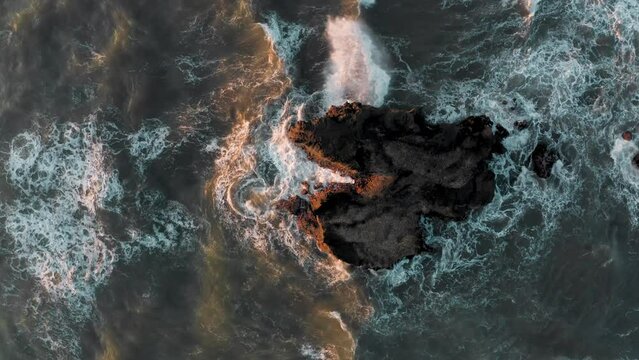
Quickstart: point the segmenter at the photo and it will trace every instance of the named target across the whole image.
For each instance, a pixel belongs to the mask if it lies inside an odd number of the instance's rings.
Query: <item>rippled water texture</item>
[[[253,0],[95,1],[0,0],[0,281],[0,359],[639,359],[639,230],[639,171],[631,164],[639,145],[620,139],[622,131],[638,132],[639,3],[633,0],[588,1],[361,0],[297,1]],[[289,123],[308,120],[345,101],[360,101],[378,106],[421,107],[431,122],[453,122],[469,115],[484,114],[511,131],[506,154],[491,161],[497,184],[495,200],[460,223],[423,218],[424,241],[441,251],[401,262],[392,269],[374,272],[351,267],[320,251],[274,203],[299,193],[303,179],[315,184],[354,181],[311,163],[285,136]],[[551,178],[541,181],[529,168],[529,154],[542,141],[560,153]],[[530,127],[517,131],[514,122],[526,120]]]

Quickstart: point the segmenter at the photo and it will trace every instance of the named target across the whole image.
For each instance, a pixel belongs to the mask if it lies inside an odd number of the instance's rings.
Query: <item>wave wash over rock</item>
[[[479,208],[492,200],[494,192],[494,174],[487,165],[493,154],[505,151],[500,142],[508,132],[498,124],[494,134],[492,121],[484,116],[472,116],[456,124],[429,125],[418,110],[405,110],[382,109],[355,103],[347,103],[339,107],[331,107],[325,116],[309,122],[297,122],[289,129],[288,137],[304,151],[312,161],[354,179],[354,183],[331,183],[312,192],[307,188],[299,195],[279,204],[297,217],[300,228],[315,238],[320,248],[351,264],[377,268],[387,268],[404,258],[413,256],[428,249],[423,240],[420,222],[421,216],[433,216],[454,220],[464,219],[471,209]]]

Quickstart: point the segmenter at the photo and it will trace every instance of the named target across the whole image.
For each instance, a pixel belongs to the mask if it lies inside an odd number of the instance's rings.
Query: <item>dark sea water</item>
[[[0,0],[0,359],[639,359],[639,171],[630,164],[639,147],[635,141],[623,141],[619,135],[627,129],[639,136],[639,3],[635,0],[376,0],[207,0],[103,0]],[[312,163],[286,139],[285,129],[292,121],[309,119],[349,99],[380,106],[422,107],[431,122],[451,122],[476,114],[486,114],[513,133],[505,142],[507,153],[492,160],[497,186],[494,201],[457,224],[424,218],[425,241],[441,251],[401,262],[392,269],[374,272],[350,267],[319,251],[273,203],[299,192],[298,182],[351,181]],[[529,168],[529,155],[539,142],[549,143],[561,155],[550,179],[540,180]],[[528,120],[530,128],[515,132],[514,121]]]

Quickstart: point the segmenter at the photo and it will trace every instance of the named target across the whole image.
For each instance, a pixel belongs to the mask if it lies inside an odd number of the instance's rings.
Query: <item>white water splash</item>
[[[234,223],[240,221],[251,223],[237,227],[243,229],[243,237],[253,248],[263,251],[273,247],[283,247],[291,251],[302,264],[312,257],[313,242],[306,238],[302,241],[293,223],[278,221],[282,217],[276,213],[275,202],[300,194],[299,184],[303,179],[314,184],[332,182],[353,182],[348,178],[342,177],[309,161],[303,152],[291,144],[286,135],[286,129],[294,118],[303,118],[304,105],[312,96],[293,93],[290,101],[282,100],[271,108],[262,103],[262,115],[257,115],[265,121],[255,129],[251,127],[254,119],[241,114],[237,124],[229,136],[225,138],[222,145],[215,144],[214,148],[219,154],[216,162],[216,177],[213,183],[212,190],[220,207],[230,210],[225,216],[225,220]],[[272,58],[288,66],[287,61],[293,61],[298,47],[302,30],[297,26],[286,24],[275,18],[270,18],[268,25],[262,24],[262,29],[271,45]],[[348,278],[347,272],[331,267],[331,280]],[[325,262],[319,261],[314,266],[325,266]],[[263,80],[269,82],[277,78],[269,77]],[[254,77],[258,79],[264,77],[260,74]],[[281,95],[273,95],[269,100]],[[333,259],[326,261],[332,263]]]
[[[226,140],[226,146],[221,149],[216,165],[225,175],[218,178],[215,184],[216,197],[220,205],[229,207],[233,214],[244,221],[254,222],[260,226],[242,226],[246,232],[244,237],[255,248],[263,251],[274,246],[283,246],[294,254],[301,263],[308,261],[311,254],[309,245],[314,243],[309,239],[300,242],[301,235],[294,229],[294,223],[282,222],[277,225],[275,220],[281,216],[276,214],[275,203],[295,195],[301,195],[299,184],[303,181],[308,181],[312,187],[317,184],[325,184],[331,182],[352,182],[353,180],[321,167],[309,160],[302,150],[293,145],[287,136],[287,129],[292,120],[303,118],[303,105],[296,105],[290,100],[284,102],[279,110],[256,132],[269,137],[256,144],[250,143],[248,122],[238,126]],[[348,278],[347,270],[331,267],[331,279],[343,279]],[[268,175],[255,171],[256,164],[267,164],[270,171]],[[313,262],[315,266],[323,266],[322,262]],[[233,167],[225,166],[234,163]]]
[[[612,149],[610,155],[613,160],[615,165],[618,169],[622,179],[635,188],[639,190],[639,172],[632,164],[632,159],[639,151],[639,147],[632,141],[626,141],[622,139],[616,139]]]
[[[361,7],[366,8],[370,8],[374,6],[376,2],[376,0],[359,0],[359,3]]]
[[[295,185],[299,184],[303,181],[308,181],[312,186],[317,184],[340,183],[351,183],[354,181],[350,177],[342,176],[334,171],[321,167],[314,162],[309,160],[306,154],[298,147],[291,142],[287,135],[287,131],[291,120],[304,121],[304,105],[299,105],[295,108],[291,109],[292,105],[288,100],[283,109],[280,117],[281,119],[273,130],[273,134],[267,145],[267,152],[266,156],[271,160],[278,171],[276,188],[282,191],[278,197],[282,198],[286,198],[292,195],[299,195],[299,190]]]
[[[341,104],[347,101],[356,101],[381,107],[388,92],[390,76],[383,66],[383,54],[381,50],[375,43],[364,24],[359,20],[339,17],[329,19],[326,32],[331,49],[330,60],[325,83],[325,104],[327,108],[331,105]]]

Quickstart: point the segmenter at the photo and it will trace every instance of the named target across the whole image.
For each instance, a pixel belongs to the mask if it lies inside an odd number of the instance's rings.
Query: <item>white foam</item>
[[[198,225],[189,213],[185,206],[176,201],[166,200],[163,194],[153,191],[149,191],[139,195],[142,200],[136,204],[138,209],[145,212],[146,217],[152,224],[150,231],[145,232],[135,228],[128,228],[129,240],[121,243],[119,249],[125,261],[130,261],[143,252],[166,252],[183,251],[190,248],[193,234],[198,229]]]
[[[230,135],[224,139],[224,145],[219,148],[219,154],[215,162],[216,172],[216,177],[214,181],[214,187],[215,197],[219,206],[230,209],[234,215],[242,216],[242,210],[237,206],[235,198],[235,192],[239,184],[247,177],[251,175],[256,162],[255,157],[255,148],[249,143],[250,137],[250,121],[240,121],[232,130]],[[227,220],[232,220],[227,215]]]
[[[307,181],[312,185],[339,182],[351,183],[352,179],[321,167],[307,159],[302,150],[292,144],[286,134],[290,121],[303,121],[304,113],[304,105],[293,100],[283,101],[280,108],[256,132],[268,137],[256,144],[250,143],[249,123],[239,124],[226,140],[226,146],[221,149],[216,165],[220,172],[215,182],[216,196],[219,204],[230,209],[234,215],[242,221],[247,221],[253,224],[238,225],[246,232],[242,237],[255,248],[264,251],[273,247],[283,247],[294,254],[301,264],[311,260],[314,242],[297,231],[294,222],[276,222],[282,215],[276,213],[275,205],[277,201],[287,199],[294,195],[301,195],[300,182]],[[324,260],[310,261],[314,266],[321,267],[330,262],[331,280],[344,280],[348,278],[348,272],[335,266],[331,258]],[[267,164],[271,170],[269,176],[255,172],[255,164]],[[239,219],[226,218],[231,222]]]
[[[127,137],[130,143],[129,150],[130,154],[136,159],[136,166],[139,173],[142,174],[149,163],[159,157],[169,145],[167,140],[170,133],[170,128],[162,125],[159,119],[150,119],[145,121],[139,131]]]
[[[275,12],[267,14],[267,23],[260,23],[269,41],[273,46],[273,50],[285,64],[288,73],[291,73],[296,56],[300,50],[304,42],[313,31],[312,29],[303,26],[299,24],[291,23],[282,20]]]
[[[332,360],[337,359],[336,354],[330,350],[325,348],[315,347],[310,344],[303,344],[300,349],[300,353],[305,359],[314,360]]]
[[[331,50],[330,59],[325,82],[325,106],[341,104],[347,101],[356,101],[381,107],[388,92],[390,76],[383,66],[383,53],[374,41],[368,30],[360,20],[348,18],[338,17],[328,19],[326,32]]]
[[[221,148],[219,144],[219,140],[218,138],[214,138],[205,146],[204,151],[208,153],[213,153],[218,152]]]
[[[9,175],[9,182],[19,192],[18,199],[7,207],[6,229],[13,239],[14,256],[26,265],[27,272],[32,275],[52,298],[64,302],[80,316],[85,316],[90,312],[96,286],[104,282],[111,272],[117,256],[112,246],[113,239],[104,232],[96,217],[96,211],[103,203],[116,197],[119,186],[116,179],[111,177],[105,147],[99,140],[95,122],[79,125],[68,123],[53,127],[47,137],[48,142],[44,143],[43,138],[33,133],[22,133],[11,142],[10,155],[5,167]]]
[[[331,183],[351,183],[354,181],[349,177],[340,175],[334,171],[324,168],[309,160],[304,152],[290,141],[287,135],[287,131],[291,120],[298,121],[304,121],[304,105],[298,105],[296,109],[291,109],[292,103],[288,100],[283,108],[280,116],[280,120],[275,123],[273,130],[272,135],[267,144],[267,155],[277,170],[275,189],[281,190],[277,196],[278,199],[287,198],[293,195],[300,195],[299,184],[303,181],[308,181],[312,187],[315,185]]]
[[[615,139],[614,144],[610,152],[610,155],[614,162],[615,167],[617,168],[623,180],[627,182],[631,186],[639,191],[639,170],[632,164],[632,160],[635,155],[639,153],[639,147],[632,141],[627,141],[617,138],[619,139]]]
[[[370,8],[374,6],[376,2],[376,0],[359,0],[360,7],[361,6],[365,8]]]
[[[619,201],[627,206],[630,220],[634,226],[639,226],[639,170],[632,162],[635,155],[639,154],[639,148],[634,141],[627,141],[617,138],[610,152],[610,156],[613,160],[614,164],[614,169],[609,172],[610,176],[616,178],[614,182],[616,188],[613,194]]]
[[[21,133],[11,141],[9,155],[4,166],[9,184],[15,193],[17,199],[2,204],[5,218],[5,230],[12,240],[10,247],[14,270],[26,273],[36,281],[33,298],[29,300],[32,313],[37,313],[42,306],[46,310],[39,314],[40,319],[66,319],[66,322],[50,328],[45,320],[38,331],[42,340],[54,347],[74,348],[69,330],[79,326],[93,313],[97,288],[107,282],[118,260],[131,261],[141,252],[179,250],[189,246],[197,225],[184,207],[178,203],[165,200],[162,194],[156,193],[134,207],[124,202],[124,188],[112,163],[114,154],[104,140],[115,137],[127,139],[111,124],[101,126],[95,116],[89,116],[85,122],[52,124],[49,128]],[[114,238],[101,220],[105,211],[117,216],[125,205],[151,224],[148,228],[138,229],[135,220],[120,218],[129,227],[130,238]],[[140,164],[158,155],[158,146],[151,146],[151,150],[143,146],[132,152],[140,155]],[[143,194],[137,198],[148,198]]]

